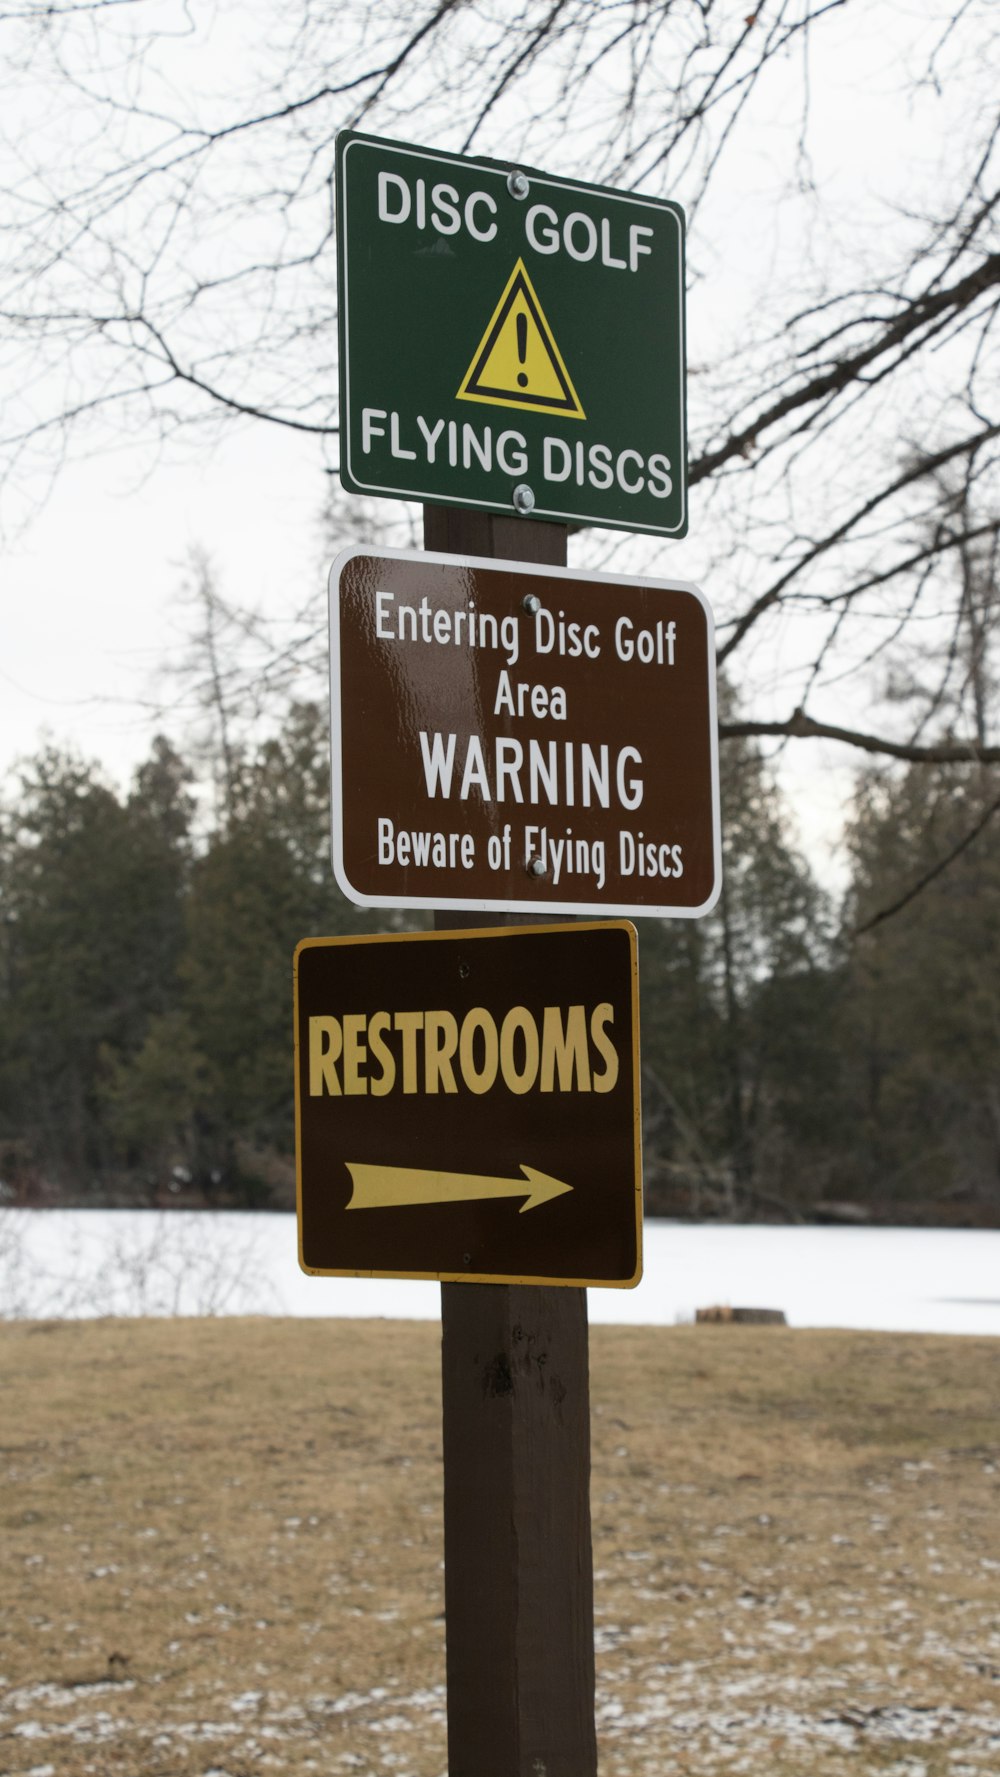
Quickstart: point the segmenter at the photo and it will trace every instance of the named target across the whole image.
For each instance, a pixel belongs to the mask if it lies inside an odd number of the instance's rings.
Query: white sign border
[[[718,902],[722,887],[722,863],[714,613],[698,586],[679,580],[649,579],[493,558],[351,544],[337,554],[329,573],[331,797],[332,866],[336,882],[347,899],[359,907],[498,912],[564,913],[597,917],[700,918],[710,913]],[[707,629],[714,888],[707,901],[695,907],[657,906],[632,902],[506,898],[500,899],[407,895],[372,896],[356,889],[348,878],[344,858],[343,813],[343,771],[340,622],[340,579],[346,564],[357,557],[378,558],[463,569],[504,571],[526,577],[688,593],[696,599],[705,613]]]

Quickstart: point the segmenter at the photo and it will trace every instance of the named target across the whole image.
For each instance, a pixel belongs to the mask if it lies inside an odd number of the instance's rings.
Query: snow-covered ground
[[[439,1286],[430,1282],[305,1277],[298,1269],[295,1219],[292,1215],[79,1211],[32,1211],[0,1210],[0,1317],[66,1318],[113,1314],[249,1314],[427,1319],[439,1316]],[[1000,1232],[709,1225],[646,1222],[644,1279],[634,1291],[596,1289],[589,1292],[590,1317],[594,1322],[668,1324],[692,1319],[698,1306],[725,1305],[783,1309],[791,1325],[1000,1335]]]

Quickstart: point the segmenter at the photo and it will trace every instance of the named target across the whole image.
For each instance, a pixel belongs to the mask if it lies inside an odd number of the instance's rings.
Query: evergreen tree
[[[830,914],[828,903],[790,841],[777,787],[754,742],[730,742],[722,755],[723,892],[715,912],[699,922],[643,922],[641,937],[644,1076],[650,1205],[684,1212],[738,1214],[805,1208],[827,1188],[823,1143],[826,1120],[816,1107],[827,1107],[837,1071],[831,1057],[829,1002],[833,988]],[[724,709],[733,700],[723,687]]]
[[[3,889],[6,959],[0,1039],[0,1090],[6,1138],[18,1134],[37,1165],[84,1191],[113,1160],[100,1083],[108,1066],[139,1049],[151,1019],[175,1007],[179,991],[178,966],[183,938],[181,895],[186,867],[190,809],[183,766],[166,741],[158,740],[127,797],[121,799],[92,766],[49,748],[25,768],[21,802],[7,817]]]
[[[330,864],[329,751],[325,720],[317,704],[294,705],[281,732],[265,741],[254,756],[235,762],[228,820],[210,839],[192,869],[183,970],[186,1004],[197,1051],[207,1062],[210,1084],[209,1144],[213,1170],[253,1199],[260,1183],[276,1176],[288,1191],[294,1132],[292,1060],[292,956],[300,938],[371,930],[371,918],[348,905],[335,887]],[[285,1167],[274,1168],[274,1156],[284,1156]]]
[[[858,1112],[845,1136],[849,1174],[857,1189],[894,1218],[1000,1221],[1000,818],[1000,782],[995,771],[972,765],[964,770],[938,771],[912,768],[899,780],[873,771],[860,782],[850,838],[853,876],[847,909],[848,926],[859,933],[852,947],[842,1033]]]

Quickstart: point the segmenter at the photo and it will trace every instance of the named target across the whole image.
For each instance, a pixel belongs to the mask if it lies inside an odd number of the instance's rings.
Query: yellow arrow
[[[347,1209],[394,1207],[433,1203],[458,1203],[464,1201],[526,1196],[520,1214],[572,1190],[571,1186],[523,1164],[521,1168],[524,1178],[501,1178],[424,1169],[354,1163],[347,1163],[354,1187]]]

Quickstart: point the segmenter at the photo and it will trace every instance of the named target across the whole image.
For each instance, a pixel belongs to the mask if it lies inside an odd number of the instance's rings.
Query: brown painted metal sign
[[[352,549],[340,554],[331,571],[333,867],[344,894],[360,905],[693,917],[709,912],[721,889],[713,624],[707,604],[695,587],[475,558]]]
[[[641,1185],[636,934],[630,923],[616,922],[379,937],[307,939],[295,954],[295,1034],[296,1139],[300,1264],[309,1273],[629,1287],[641,1276]]]

